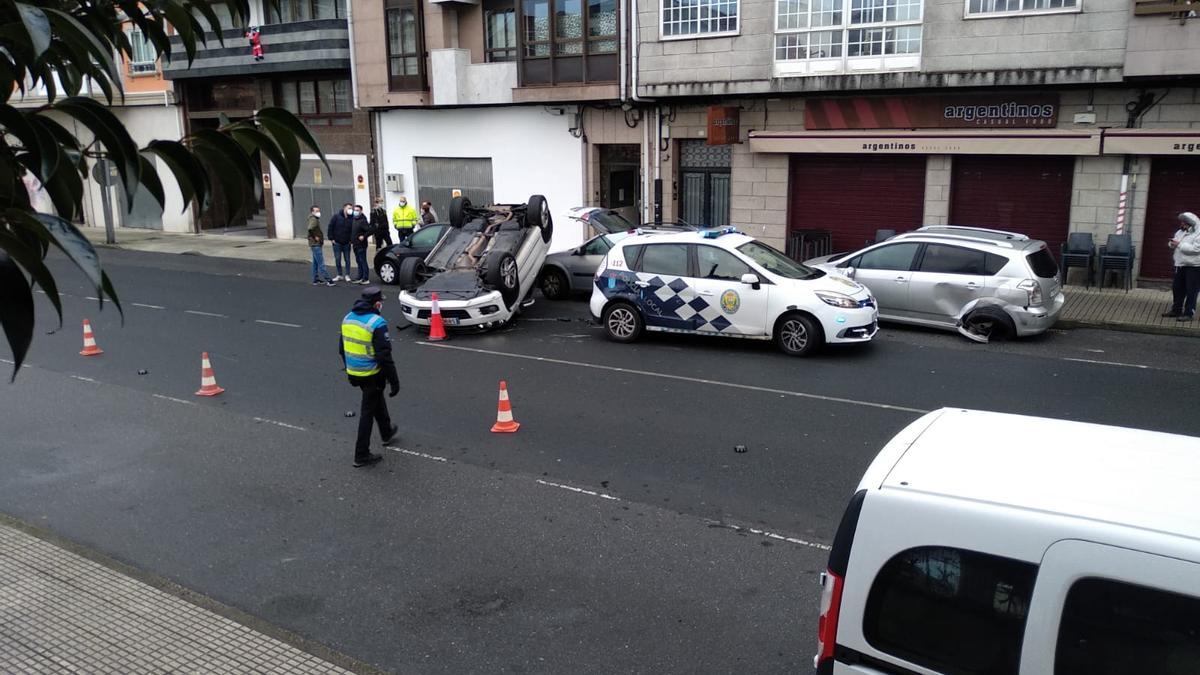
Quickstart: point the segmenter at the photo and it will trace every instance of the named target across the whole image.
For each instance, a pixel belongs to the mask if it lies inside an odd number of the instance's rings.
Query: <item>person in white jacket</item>
[[[1170,310],[1162,315],[1165,317],[1176,317],[1177,321],[1191,321],[1195,319],[1197,296],[1200,291],[1200,217],[1191,212],[1179,213],[1180,228],[1168,243],[1173,252],[1173,260],[1175,267],[1175,274],[1173,282],[1173,303]]]

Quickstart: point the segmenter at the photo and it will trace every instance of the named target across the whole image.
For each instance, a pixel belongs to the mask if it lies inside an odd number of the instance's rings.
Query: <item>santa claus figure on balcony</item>
[[[250,26],[245,36],[249,41],[251,48],[253,57],[255,61],[261,61],[264,57],[259,28],[256,26]]]

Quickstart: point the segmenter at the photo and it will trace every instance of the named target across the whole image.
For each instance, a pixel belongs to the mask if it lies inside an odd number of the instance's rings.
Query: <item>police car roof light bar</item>
[[[738,233],[736,227],[732,226],[726,226],[728,227],[705,230],[703,233],[704,238],[714,239],[726,234]]]

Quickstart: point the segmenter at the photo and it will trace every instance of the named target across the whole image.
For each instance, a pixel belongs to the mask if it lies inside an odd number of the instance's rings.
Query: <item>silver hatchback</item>
[[[929,226],[895,236],[857,251],[810,260],[805,263],[849,276],[868,287],[878,302],[880,320],[956,330],[974,341],[982,342],[1043,333],[1056,322],[1066,301],[1058,279],[1058,265],[1044,242],[1019,234],[989,229],[951,226]]]

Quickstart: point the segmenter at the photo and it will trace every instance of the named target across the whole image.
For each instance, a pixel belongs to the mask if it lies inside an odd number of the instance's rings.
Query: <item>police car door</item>
[[[682,243],[653,243],[646,244],[639,260],[635,283],[638,288],[638,302],[648,329],[687,332],[696,331],[696,322],[692,320],[696,313],[694,306],[698,297],[690,275],[689,245]]]
[[[698,244],[694,247],[696,263],[696,277],[693,282],[701,302],[695,303],[697,330],[704,332],[714,332],[726,335],[739,335],[760,337],[768,334],[766,319],[770,285],[765,283],[755,286],[741,282],[744,274],[758,274],[751,267],[729,251],[713,245]]]

